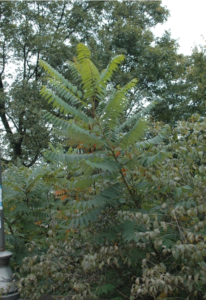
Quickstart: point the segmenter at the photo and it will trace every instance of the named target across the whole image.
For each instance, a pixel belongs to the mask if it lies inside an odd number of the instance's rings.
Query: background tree
[[[39,89],[42,79],[42,72],[37,61],[41,58],[45,60],[69,79],[71,79],[71,74],[65,64],[66,59],[72,60],[76,45],[80,40],[89,45],[92,51],[94,62],[102,69],[108,64],[110,57],[120,53],[125,54],[127,58],[119,73],[113,79],[113,85],[117,83],[123,85],[132,78],[138,77],[138,84],[132,94],[125,113],[129,113],[141,105],[144,100],[150,101],[159,95],[163,95],[163,90],[167,90],[170,82],[176,77],[178,56],[176,53],[177,45],[166,32],[162,38],[155,38],[151,31],[156,24],[165,22],[169,11],[162,7],[160,1],[130,2],[78,1],[24,2],[1,2],[1,47],[2,51],[1,64],[1,104],[2,138],[4,145],[4,159],[15,161],[19,157],[24,165],[31,166],[41,155],[41,149],[46,148],[49,140],[54,138],[51,134],[50,129],[42,118],[41,111],[45,107],[39,94]]]
[[[206,112],[205,107],[206,93],[205,89],[206,67],[206,62],[205,47],[203,46],[194,48],[191,55],[186,57],[182,57],[176,62],[178,63],[177,72],[173,80],[168,83],[168,89],[166,90],[163,89],[161,98],[156,100],[160,103],[155,108],[153,112],[153,116],[155,120],[163,121],[172,125],[173,126],[177,126],[177,122],[180,120],[187,120],[195,113],[199,114],[204,117]]]
[[[4,153],[4,158],[15,160],[19,157],[24,165],[29,166],[33,164],[41,154],[41,149],[46,148],[51,137],[50,132],[42,118],[41,111],[43,106],[39,92],[41,73],[38,62],[39,58],[47,59],[53,66],[63,68],[63,64],[68,58],[72,56],[72,45],[76,43],[77,37],[79,38],[88,32],[91,26],[95,32],[95,26],[101,18],[101,13],[104,6],[104,2],[61,2],[33,2],[14,2],[16,3],[4,2],[1,3],[1,47],[2,51],[1,64],[2,65],[0,82],[1,94],[1,105],[2,137],[5,146]],[[8,86],[7,80],[12,77],[12,84]],[[7,68],[13,68],[12,72]]]
[[[206,79],[206,53],[205,46],[201,46],[200,48],[196,47],[193,50],[192,54],[189,58],[189,62],[188,64],[186,78],[187,88],[186,92],[187,100],[187,115],[191,115],[195,113],[197,113],[205,117],[206,109],[206,91],[205,87]]]
[[[98,58],[97,64],[101,63],[103,57],[113,57],[113,53],[120,54],[124,54],[126,58],[124,64],[118,73],[113,77],[114,83],[124,84],[133,78],[138,78],[138,83],[131,97],[128,106],[128,114],[138,108],[147,101],[157,100],[164,101],[166,95],[173,92],[173,85],[177,86],[177,82],[183,73],[184,75],[184,69],[180,63],[183,59],[183,55],[178,55],[177,52],[178,45],[175,40],[171,39],[169,32],[165,32],[162,37],[155,37],[151,30],[157,24],[166,21],[169,13],[166,9],[160,6],[160,2],[156,1],[133,1],[120,3],[116,1],[107,18],[107,22],[99,32],[99,39],[89,43],[93,53],[95,52],[94,43],[101,54]]]

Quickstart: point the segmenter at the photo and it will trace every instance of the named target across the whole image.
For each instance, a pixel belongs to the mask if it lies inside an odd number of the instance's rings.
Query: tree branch
[[[31,163],[27,164],[23,163],[24,166],[29,168],[30,167],[34,164],[39,156],[39,150],[38,152],[30,162]]]
[[[3,51],[2,56],[2,71],[0,72],[0,76],[2,76],[4,72],[5,68],[5,57],[6,59],[5,50],[6,41],[4,40],[3,44],[3,48],[2,51],[3,49],[2,53]]]
[[[6,119],[5,108],[5,101],[2,99],[0,103],[0,116],[5,129],[9,139],[11,142],[11,135],[13,135],[13,133],[8,122],[7,117]],[[0,76],[0,92],[3,92],[3,83],[1,73]]]
[[[65,7],[66,9],[66,5],[64,2],[64,5],[62,9],[62,11],[59,22],[58,22],[55,33],[57,32],[59,28],[64,15]]]

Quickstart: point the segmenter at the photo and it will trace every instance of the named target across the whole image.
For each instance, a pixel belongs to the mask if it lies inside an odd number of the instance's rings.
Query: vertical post
[[[5,241],[4,226],[4,222],[3,209],[3,205],[2,188],[2,176],[1,159],[1,152],[0,154],[0,251],[5,251]]]
[[[5,251],[5,241],[4,226],[3,207],[2,186],[2,179],[1,158],[1,152],[0,155],[0,289],[1,293],[0,298],[2,300],[16,300],[20,298],[16,284],[13,281],[13,274],[9,266],[9,261],[12,255],[12,253],[8,251]]]

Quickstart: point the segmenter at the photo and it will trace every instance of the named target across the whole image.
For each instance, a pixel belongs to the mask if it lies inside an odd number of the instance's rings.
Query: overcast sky
[[[170,12],[170,16],[167,22],[162,25],[157,25],[153,32],[157,36],[161,36],[165,30],[171,30],[171,37],[175,39],[179,39],[178,44],[179,42],[180,47],[178,52],[187,55],[191,54],[191,50],[194,46],[196,44],[206,45],[206,0],[162,0],[162,5],[167,7]]]

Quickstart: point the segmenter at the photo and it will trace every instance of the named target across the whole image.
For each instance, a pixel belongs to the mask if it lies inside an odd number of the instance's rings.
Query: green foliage
[[[114,87],[119,83],[122,87],[133,78],[138,78],[137,86],[131,93],[122,117],[124,122],[128,112],[134,109],[138,110],[145,98],[149,101],[155,100],[156,96],[167,99],[169,93],[173,92],[172,83],[180,78],[182,73],[179,64],[182,55],[177,55],[177,44],[167,32],[160,38],[156,38],[152,32],[153,27],[164,22],[170,12],[160,2],[99,1],[43,2],[14,2],[4,1],[1,3],[0,20],[1,31],[0,36],[0,93],[0,118],[3,129],[1,133],[2,155],[7,162],[11,161],[16,164],[18,157],[26,167],[32,166],[42,155],[42,149],[46,149],[50,140],[57,144],[60,140],[53,135],[42,116],[42,109],[51,110],[55,114],[55,108],[43,101],[40,92],[41,83],[45,83],[44,73],[39,63],[40,59],[46,61],[54,68],[52,72],[51,84],[54,85],[55,74],[61,75],[62,84],[56,82],[60,97],[76,109],[81,105],[84,113],[90,117],[89,108],[82,100],[81,90],[75,90],[75,85],[79,84],[81,78],[85,88],[92,79],[94,90],[87,90],[88,96],[91,98],[95,89],[99,91],[95,106],[98,106],[98,96],[102,102],[106,93],[104,89],[109,80]],[[94,65],[90,59],[90,51],[86,48],[79,52],[79,59],[85,60],[81,70],[77,61],[71,62],[77,45],[81,41],[92,49]],[[97,69],[104,69],[101,75],[101,86],[97,82],[98,73]],[[10,73],[10,63],[14,64],[14,70]],[[69,79],[69,88],[65,83],[64,77]],[[122,67],[118,70],[118,65],[124,61]],[[108,72],[107,65],[112,56]],[[82,76],[86,75],[87,81]]]
[[[122,169],[126,164],[130,171],[134,166],[128,164],[125,155],[127,149],[142,139],[148,126],[145,115],[149,113],[149,108],[146,108],[141,112],[130,118],[133,120],[128,122],[124,125],[133,125],[127,133],[123,134],[119,132],[119,120],[125,109],[125,105],[128,101],[127,94],[135,85],[137,81],[133,80],[122,88],[115,90],[113,89],[112,94],[108,89],[108,96],[105,94],[101,104],[100,98],[105,80],[114,69],[123,59],[120,55],[109,64],[102,79],[95,67],[89,59],[91,55],[89,50],[83,45],[79,44],[77,48],[77,61],[82,80],[82,99],[86,104],[91,106],[91,112],[94,117],[92,121],[89,125],[85,124],[84,114],[77,109],[73,119],[68,122],[62,119],[57,118],[48,113],[46,115],[47,119],[55,126],[60,127],[62,134],[77,143],[82,143],[84,149],[89,148],[93,145],[95,146],[94,154],[70,154],[47,152],[46,157],[51,160],[57,159],[68,162],[78,161],[80,170],[84,175],[91,175],[97,172],[107,171],[112,176],[110,193],[103,189],[103,193],[107,193],[108,201],[111,206],[113,199],[118,198],[118,194],[113,193],[118,182],[118,177],[121,177],[122,184],[128,188],[127,178],[123,173]],[[42,94],[47,101],[51,101],[58,102],[55,107],[60,107],[66,116],[73,109],[67,110],[68,104],[47,88],[43,87]],[[89,222],[93,220],[93,216],[97,217],[101,210],[99,209],[94,212],[79,212],[81,217],[75,219],[75,225]],[[140,163],[145,166],[153,164],[159,160],[166,157],[166,153],[161,152],[153,156],[145,156]],[[62,78],[45,63],[41,62],[42,67],[52,76],[55,74],[55,80],[54,85],[57,95],[59,92],[57,86],[61,85]],[[104,196],[100,192],[100,200],[96,196],[91,202],[94,207],[104,204]],[[136,203],[135,197],[136,191],[129,187],[129,192]],[[115,155],[116,149],[121,149],[124,154],[119,156]],[[90,73],[84,71],[85,63],[90,65]],[[150,139],[149,143],[151,144],[157,140]],[[135,165],[138,165],[139,156],[137,157]],[[115,140],[113,137],[117,131],[119,136],[115,135]],[[97,107],[96,100],[100,101]],[[64,84],[69,87],[69,82]],[[103,89],[107,92],[107,87]],[[158,140],[162,140],[159,135]],[[92,209],[92,205],[87,208]],[[98,109],[98,115],[95,113]],[[149,106],[153,107],[153,103]],[[100,151],[96,151],[99,147]],[[91,91],[91,96],[88,92]]]
[[[28,253],[28,246],[30,249],[35,245],[41,249],[45,249],[45,239],[47,236],[47,229],[53,221],[55,215],[62,205],[60,200],[55,198],[52,191],[54,187],[54,177],[56,184],[66,172],[62,173],[61,169],[56,169],[42,165],[35,168],[29,169],[21,165],[17,166],[10,165],[3,173],[3,191],[4,211],[6,234],[7,248],[11,250],[14,254],[12,259],[13,261],[12,265],[15,267],[22,264],[22,260]]]
[[[205,299],[206,254],[205,237],[205,183],[205,139],[206,121],[196,113],[204,114],[204,76],[205,60],[204,49],[194,50],[192,56],[186,58],[176,53],[177,45],[167,32],[160,38],[154,38],[150,28],[166,20],[168,12],[159,1],[90,1],[61,2],[57,1],[36,3],[19,2],[1,2],[1,22],[0,45],[2,51],[0,77],[0,116],[5,132],[3,136],[3,155],[6,160],[11,158],[16,164],[19,157],[25,166],[30,166],[41,157],[41,148],[46,148],[49,140],[51,151],[44,152],[46,163],[29,169],[19,165],[8,165],[3,175],[5,223],[7,246],[14,253],[12,265],[17,271],[19,291],[26,298],[38,299],[42,293],[69,295],[78,300],[97,296],[108,299],[179,299]],[[5,74],[6,64],[10,60],[23,63],[16,72],[16,76],[11,87],[7,86]],[[155,120],[161,120],[176,126],[173,130],[151,119],[150,112]],[[152,103],[139,111],[140,106],[145,98]],[[71,61],[77,43],[77,58]],[[48,110],[43,121],[41,108]],[[90,46],[91,51],[83,44],[78,44],[79,39]],[[45,85],[40,91],[41,81]],[[179,119],[186,120],[176,124]],[[51,134],[51,123],[54,129]]]
[[[206,120],[195,114],[186,122],[179,122],[178,126],[171,131],[170,127],[157,123],[150,122],[149,108],[128,118],[128,122],[121,124],[121,116],[124,112],[120,105],[119,119],[111,120],[115,113],[110,114],[105,108],[109,102],[114,111],[113,99],[122,88],[110,89],[110,83],[103,89],[108,93],[102,101],[98,98],[101,88],[101,75],[93,74],[93,80],[90,72],[88,86],[93,96],[89,98],[87,91],[81,86],[82,100],[89,106],[92,122],[87,123],[78,115],[68,118],[68,114],[64,113],[64,118],[57,118],[47,114],[55,127],[59,127],[65,138],[65,144],[56,148],[51,145],[51,151],[45,152],[45,158],[52,169],[57,171],[50,181],[60,210],[52,213],[53,221],[49,223],[48,237],[40,254],[25,258],[22,266],[17,274],[20,279],[18,285],[22,296],[36,299],[43,293],[71,295],[74,300],[98,296],[110,299],[136,298],[141,297],[145,299],[181,298],[186,299],[205,299],[205,260],[206,254],[205,231],[205,151],[206,147],[205,140]],[[80,61],[76,61],[80,69],[85,60],[89,60],[85,46],[79,48]],[[118,101],[123,103],[132,91],[124,90]],[[98,80],[100,88],[92,91],[93,83]],[[27,185],[33,182],[36,175],[30,175]],[[65,151],[64,145],[76,145]],[[64,112],[66,103],[61,99]],[[61,83],[61,77],[55,79]],[[74,132],[78,135],[75,139]]]
[[[41,61],[41,65],[53,79],[49,80],[51,90],[43,86],[42,93],[46,100],[54,103],[56,109],[59,108],[66,118],[58,118],[47,112],[46,117],[54,126],[60,129],[55,131],[63,134],[67,139],[66,143],[78,145],[76,150],[70,150],[66,153],[51,146],[52,151],[45,152],[45,158],[69,169],[69,175],[62,186],[62,191],[56,191],[61,199],[65,201],[63,209],[66,213],[67,219],[60,221],[60,227],[67,225],[69,232],[76,230],[87,242],[89,247],[93,249],[91,253],[85,252],[75,267],[77,271],[89,273],[99,265],[105,271],[105,255],[104,244],[120,242],[120,235],[123,243],[134,240],[136,225],[130,222],[121,222],[118,212],[121,208],[126,207],[130,210],[139,211],[142,205],[141,194],[139,183],[140,178],[135,176],[141,165],[146,166],[155,164],[167,156],[167,152],[153,153],[138,150],[136,143],[146,142],[145,134],[150,131],[148,116],[149,110],[154,104],[131,117],[122,127],[124,129],[127,125],[127,132],[120,131],[121,117],[124,113],[128,102],[129,91],[135,87],[137,80],[133,80],[122,88],[110,89],[106,83],[119,63],[123,60],[122,56],[113,59],[101,76],[90,60],[90,51],[82,43],[78,47],[78,54],[75,63],[82,79],[81,92],[82,96],[81,100],[85,102],[92,118],[88,123],[85,119],[85,115],[79,108],[72,112],[73,107],[68,108],[68,104],[57,95],[62,95],[61,85],[63,84],[77,93],[78,89],[69,86],[69,82],[61,82],[63,78],[48,65]],[[92,285],[88,282],[81,284],[78,278],[71,282],[66,271],[65,276],[70,284],[65,286],[63,280],[61,285],[55,283],[52,288],[63,293],[71,288],[77,293],[76,297],[85,296],[95,292],[94,288],[98,278],[102,281],[103,289],[97,288],[96,294],[110,294],[110,297],[117,297],[119,287],[123,282],[123,278],[108,284],[116,271],[110,272],[105,276],[100,272]],[[112,253],[119,251],[117,245],[108,249],[107,266],[114,265],[118,269],[124,268],[125,264],[131,264],[131,259],[138,263],[131,251],[131,258],[127,258],[124,248],[119,263],[117,257],[113,257]],[[51,291],[46,282],[42,282],[41,271],[34,280],[42,290]],[[51,250],[52,244],[48,251],[53,256],[57,248],[62,247],[62,253],[69,247],[71,240],[67,239],[64,246],[57,245]],[[92,254],[96,246],[92,244],[96,240],[101,240],[102,247],[99,253]],[[23,280],[19,286],[24,296],[28,296],[28,291]],[[158,141],[162,142],[160,133],[157,138],[150,139],[148,143],[151,147]],[[36,261],[43,266],[48,254],[41,258],[42,264]],[[127,282],[132,274],[130,270],[126,276]],[[140,187],[145,192],[147,184]],[[48,272],[52,270],[53,263],[51,263]],[[128,294],[129,288],[121,292]],[[77,193],[72,198],[75,188]],[[65,120],[69,114],[70,120]],[[56,278],[60,279],[60,272]],[[59,249],[56,254],[59,258]],[[25,271],[24,265],[21,272]],[[90,68],[86,72],[86,66]],[[74,256],[78,254],[74,250]],[[133,164],[128,163],[133,160]],[[73,112],[73,118],[70,117]]]
[[[190,56],[186,57],[182,57],[178,59],[178,72],[174,81],[169,84],[170,86],[167,91],[164,92],[161,99],[157,100],[159,103],[155,108],[153,112],[153,116],[156,120],[160,120],[173,126],[177,126],[177,122],[181,120],[187,121],[191,116],[197,113],[205,117],[205,83],[206,65],[205,46],[201,46],[199,47],[194,47]]]
[[[5,161],[15,163],[20,159],[25,166],[32,166],[42,155],[41,150],[47,148],[50,139],[54,139],[44,121],[42,115],[42,109],[48,109],[49,106],[43,101],[40,92],[40,86],[45,80],[39,63],[39,59],[44,59],[56,68],[68,74],[68,68],[61,65],[69,58],[72,58],[74,51],[74,47],[83,36],[87,37],[87,32],[92,29],[94,34],[97,26],[102,17],[104,7],[104,3],[82,3],[81,1],[64,3],[60,1],[56,2],[29,2],[1,3],[0,20],[1,29],[0,38],[0,118],[3,129],[1,135],[2,155]],[[58,87],[62,94],[69,103],[76,103],[77,106],[81,95],[73,90],[69,92],[63,84]],[[10,70],[10,63],[15,64],[12,73],[6,69]],[[22,64],[18,65],[21,60]],[[62,83],[64,82],[62,75]]]

